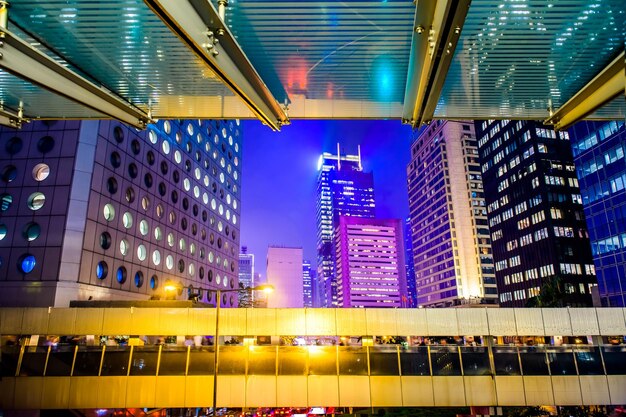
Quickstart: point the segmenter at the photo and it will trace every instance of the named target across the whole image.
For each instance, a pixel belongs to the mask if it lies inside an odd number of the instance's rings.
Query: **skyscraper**
[[[488,120],[476,122],[476,126],[485,191],[500,300],[502,306],[524,306],[536,303],[578,306],[591,305],[591,291],[596,281],[580,193],[567,132],[556,132],[550,127],[531,121]],[[543,300],[549,294],[557,294],[550,300]],[[538,298],[543,289],[547,290]]]
[[[408,307],[417,307],[417,295],[415,275],[411,229],[411,220],[409,216],[404,220],[403,229],[404,235],[405,265],[407,289]]]
[[[318,165],[319,174],[317,185],[317,238],[318,264],[317,277],[324,291],[324,306],[332,307],[337,305],[337,282],[334,269],[335,262],[334,255],[334,233],[339,221],[339,216],[374,217],[375,211],[373,180],[373,173],[363,171],[359,149],[358,155],[341,155],[338,144],[337,154],[324,153],[320,157]]]
[[[0,155],[0,301],[1,305],[67,306],[71,300],[145,299],[162,296],[164,284],[169,280],[184,287],[237,288],[237,269],[236,254],[239,243],[240,160],[241,156],[239,123],[234,121],[161,120],[141,132],[115,121],[36,121],[24,125],[21,130],[2,129]],[[225,297],[224,306],[236,305],[236,298]],[[201,294],[201,301],[214,302],[210,294]]]
[[[483,188],[477,154],[476,141],[472,122],[437,121],[416,133],[417,137],[411,147],[411,160],[407,169],[411,229],[418,304],[420,306],[445,307],[468,303],[497,303],[497,293]]]
[[[311,268],[311,264],[308,260],[304,260],[302,265],[303,277],[303,307],[314,307],[313,300],[313,289],[312,285],[315,278],[315,271]]]
[[[583,206],[590,237],[593,258],[597,277],[600,300],[603,306],[626,306],[626,130],[624,121],[614,121],[610,122],[579,122],[569,130],[572,149],[581,191]]]
[[[239,271],[238,276],[239,282],[239,286],[243,288],[253,288],[256,284],[254,280],[254,254],[248,253],[247,246],[242,246],[239,255]],[[254,298],[254,294],[248,294],[245,292],[240,292],[239,295],[240,307],[242,304],[242,300],[246,300],[248,304],[254,302],[250,298]]]
[[[337,303],[338,307],[406,307],[408,302],[407,294],[403,243],[401,221],[397,219],[377,219],[340,216],[335,236],[336,270],[338,285]]]
[[[302,248],[270,246],[267,253],[267,283],[274,286],[276,289],[268,298],[267,306],[270,308],[302,308],[304,303],[303,288],[303,252]]]

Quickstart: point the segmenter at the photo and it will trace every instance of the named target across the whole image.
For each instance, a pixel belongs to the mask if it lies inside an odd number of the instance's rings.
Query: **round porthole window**
[[[23,230],[23,236],[26,240],[30,242],[35,240],[39,237],[41,232],[41,228],[40,225],[34,222],[30,222],[25,225],[25,226]]]
[[[28,206],[31,210],[36,211],[40,209],[44,206],[45,202],[46,199],[44,194],[40,192],[35,192],[30,195],[28,199]]]
[[[19,258],[18,267],[19,269],[22,273],[27,274],[33,271],[36,265],[36,260],[34,256],[30,254],[26,254]]]
[[[122,219],[123,225],[126,229],[130,229],[132,226],[133,222],[133,218],[131,213],[129,212],[125,212],[123,215]]]
[[[155,266],[157,266],[160,264],[161,260],[161,255],[159,251],[158,250],[154,250],[152,254],[152,261]]]
[[[112,241],[110,233],[106,232],[101,233],[100,238],[100,247],[105,250],[109,249],[111,245]]]
[[[160,227],[158,225],[154,230],[154,237],[157,241],[161,241],[162,239],[162,232]]]
[[[11,206],[13,201],[13,197],[9,194],[5,193],[1,194],[0,195],[0,210],[3,211],[7,211]]]
[[[117,192],[118,188],[118,184],[116,179],[112,177],[111,177],[109,178],[108,178],[106,187],[108,192],[111,194],[115,194]]]
[[[12,138],[8,140],[5,146],[6,151],[11,155],[14,155],[21,151],[22,147],[23,149],[23,144],[22,140],[18,137],[12,137]]]
[[[32,175],[34,180],[40,182],[44,180],[48,177],[50,173],[50,169],[48,165],[44,163],[36,164],[32,171]]]
[[[17,170],[15,166],[13,165],[9,165],[4,168],[2,172],[1,177],[4,182],[9,183],[13,181],[17,176]]]
[[[102,261],[100,261],[96,266],[96,276],[99,280],[103,280],[107,277],[108,273],[108,266],[106,262]]]
[[[156,144],[158,140],[158,138],[156,132],[152,130],[150,130],[149,133],[149,140],[152,144]]]
[[[165,264],[167,269],[170,270],[172,269],[174,265],[174,261],[172,255],[168,255],[166,258]]]
[[[123,142],[124,138],[124,133],[121,127],[120,126],[116,126],[113,131],[113,135],[116,141],[119,143]]]
[[[139,224],[139,230],[141,234],[141,235],[146,236],[149,232],[149,227],[148,222],[144,219],[145,220],[141,220]]]
[[[158,287],[158,277],[155,275],[153,275],[150,279],[150,287],[152,290],[156,290]]]
[[[118,283],[121,284],[125,283],[127,279],[127,271],[125,267],[122,266],[117,269],[116,278]]]
[[[50,152],[54,147],[55,143],[54,139],[50,136],[45,136],[40,139],[39,140],[37,146],[38,151],[44,154]]]
[[[6,236],[8,232],[7,226],[3,224],[0,224],[0,240],[3,240]]]
[[[126,239],[122,239],[120,242],[119,247],[120,253],[124,256],[126,256],[128,254],[129,250],[129,244],[127,240]]]
[[[144,276],[142,272],[141,271],[137,271],[135,274],[134,279],[134,283],[137,288],[141,288],[143,286],[144,280]]]
[[[105,220],[110,222],[114,219],[115,215],[115,209],[112,204],[109,203],[105,205],[103,209],[103,213]]]
[[[140,244],[137,248],[137,257],[140,261],[144,261],[145,260],[147,256],[147,252],[146,247],[142,244]]]

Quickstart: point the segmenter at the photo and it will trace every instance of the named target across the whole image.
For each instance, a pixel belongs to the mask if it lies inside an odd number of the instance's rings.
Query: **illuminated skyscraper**
[[[592,253],[598,282],[599,295],[602,306],[626,306],[626,132],[626,128],[623,120],[608,122],[579,122],[570,129],[571,144],[579,181],[586,220],[591,242]]]
[[[497,293],[485,203],[473,123],[467,122],[436,121],[421,131],[411,147],[411,159],[407,170],[412,238],[418,305],[423,306],[443,307],[469,303],[497,303]]]
[[[417,295],[415,273],[413,254],[411,227],[411,220],[408,216],[403,223],[405,259],[405,264],[407,289],[408,307],[417,307]]]
[[[337,307],[407,307],[408,303],[406,284],[404,253],[401,221],[397,219],[377,219],[340,216],[335,236],[336,270],[338,284]]]
[[[337,281],[334,269],[335,265],[334,252],[334,233],[339,221],[340,216],[350,216],[371,218],[375,216],[374,186],[372,173],[363,171],[359,149],[358,155],[341,155],[338,144],[337,154],[324,153],[320,158],[318,165],[319,174],[317,185],[317,242],[318,258],[317,277],[324,291],[324,298],[323,305],[327,307],[333,307],[337,305]]]
[[[487,206],[495,267],[501,307],[523,307],[536,302],[543,289],[546,300],[541,303],[575,306],[591,305],[593,288],[597,284],[578,182],[567,132],[555,132],[552,127],[531,121],[488,120],[475,122]]]
[[[304,260],[302,265],[303,277],[303,297],[304,307],[314,307],[313,302],[313,290],[312,286],[315,275],[315,270],[311,269],[311,264],[308,260]]]
[[[249,287],[251,288],[255,286],[254,277],[254,261],[255,257],[254,254],[248,253],[246,246],[242,246],[239,255],[239,283],[245,288]]]
[[[277,290],[267,297],[267,306],[270,308],[301,308],[304,306],[303,285],[303,252],[302,248],[270,246],[267,253],[267,283],[274,286]]]

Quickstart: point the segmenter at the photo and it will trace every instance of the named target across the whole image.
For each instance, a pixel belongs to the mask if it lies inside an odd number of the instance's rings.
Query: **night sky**
[[[397,120],[375,121],[359,121],[337,120],[293,121],[292,125],[283,127],[282,132],[274,132],[256,120],[242,121],[243,141],[241,223],[241,246],[248,246],[248,252],[255,254],[255,270],[265,276],[266,254],[268,245],[303,247],[305,258],[316,264],[316,220],[315,215],[317,164],[320,155],[324,152],[336,153],[337,141],[341,144],[342,154],[355,154],[360,143],[364,171],[374,171],[377,218],[405,218],[408,213],[406,182],[406,166],[410,158],[410,146],[411,128]]]

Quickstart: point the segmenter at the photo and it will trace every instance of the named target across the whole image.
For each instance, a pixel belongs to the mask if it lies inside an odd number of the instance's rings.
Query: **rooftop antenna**
[[[361,158],[361,154],[360,145],[357,145],[358,161],[358,166],[360,171],[362,171],[363,170],[362,165]]]
[[[337,152],[338,170],[342,169],[341,168],[340,145],[341,144],[337,143]]]

